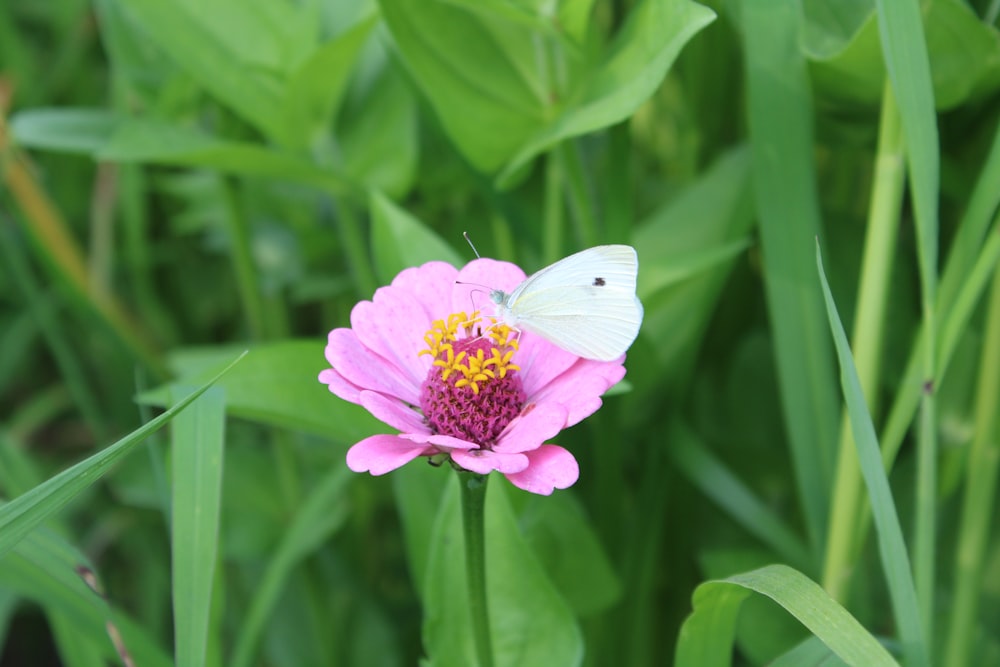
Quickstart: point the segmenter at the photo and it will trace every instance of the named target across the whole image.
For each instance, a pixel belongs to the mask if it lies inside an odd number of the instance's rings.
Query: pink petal
[[[445,319],[450,312],[445,312],[450,306],[450,297],[458,272],[456,268],[445,262],[429,262],[419,267],[406,268],[393,279],[391,286],[404,291],[423,308],[428,323],[436,319]]]
[[[389,398],[375,391],[361,391],[358,402],[374,416],[381,421],[398,430],[407,433],[430,433],[430,430],[424,422],[422,415],[407,404],[394,398]]]
[[[513,362],[521,368],[520,373],[526,394],[530,396],[542,388],[570,368],[580,358],[530,332],[522,332],[519,342],[519,350],[514,356]]]
[[[330,332],[325,350],[327,360],[342,378],[361,389],[370,389],[388,395],[397,397],[411,404],[419,404],[419,383],[413,383],[393,364],[362,345],[357,336],[351,329],[339,328]]]
[[[477,449],[479,445],[450,436],[445,435],[431,434],[424,432],[418,433],[408,433],[400,434],[400,437],[416,443],[422,443],[432,445],[442,451],[464,450]]]
[[[510,292],[526,278],[524,272],[514,264],[490,259],[478,259],[469,263],[459,271],[451,295],[451,304],[452,312],[464,311],[470,314],[474,310],[479,310],[485,315],[494,315],[494,306],[490,299],[490,291],[496,289]]]
[[[503,453],[482,449],[474,449],[467,451],[455,451],[451,453],[452,460],[464,469],[481,474],[487,474],[494,470],[507,474],[518,473],[525,470],[529,464],[529,459],[525,454],[517,453]]]
[[[524,452],[536,449],[548,439],[555,436],[565,427],[569,409],[557,403],[547,402],[538,404],[532,403],[527,404],[520,415],[510,422],[498,438],[494,451],[509,453]]]
[[[361,342],[367,347],[392,363],[405,374],[407,383],[419,386],[425,379],[432,360],[430,356],[418,354],[427,347],[424,338],[431,322],[427,317],[423,307],[406,291],[391,287],[382,287],[377,290],[372,301],[363,301],[356,304],[351,313],[352,328]],[[443,309],[448,304],[442,304]]]
[[[421,444],[410,441],[394,435],[383,435],[371,436],[357,443],[348,450],[346,458],[347,465],[352,471],[359,472],[367,471],[374,475],[382,475],[403,465],[421,455],[430,455],[436,453],[433,449]]]
[[[318,377],[320,382],[328,385],[329,390],[341,399],[354,403],[359,403],[359,394],[361,390],[355,385],[344,379],[335,369],[329,368],[321,371]]]
[[[521,472],[506,475],[507,479],[516,486],[527,491],[542,495],[550,495],[554,488],[564,489],[574,484],[579,476],[579,469],[577,461],[568,451],[556,445],[544,445],[525,454],[529,460],[529,466]]]
[[[602,405],[601,396],[611,387],[625,376],[625,367],[619,362],[605,362],[583,359],[579,359],[576,364],[535,393],[528,392],[528,401],[537,403],[550,402],[560,403],[568,408],[569,412],[565,427],[573,426],[597,410]]]

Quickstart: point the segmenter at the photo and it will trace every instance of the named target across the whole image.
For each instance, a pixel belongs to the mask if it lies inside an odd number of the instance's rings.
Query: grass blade
[[[929,667],[927,648],[907,552],[890,487],[884,469],[877,439],[843,327],[825,276],[819,245],[817,240],[816,259],[821,284],[826,302],[829,322],[841,368],[841,384],[862,472],[868,492],[875,521],[879,552],[887,582],[895,618],[908,664],[914,667]]]
[[[172,574],[175,638],[175,658],[179,667],[202,667],[207,664],[206,658],[210,632],[213,583],[218,553],[218,536],[224,447],[225,402],[223,389],[213,387],[176,419],[172,433],[173,500],[172,505]],[[182,385],[174,389],[179,393],[188,393],[192,387]]]
[[[0,557],[5,554],[29,533],[101,478],[119,461],[128,454],[149,435],[156,431],[176,416],[242,359],[245,353],[237,358],[207,383],[183,399],[159,416],[110,446],[42,483],[0,508]]]

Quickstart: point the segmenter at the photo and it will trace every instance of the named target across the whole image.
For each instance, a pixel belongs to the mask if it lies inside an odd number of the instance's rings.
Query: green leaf
[[[880,556],[889,591],[896,623],[903,642],[903,650],[909,664],[920,666],[929,665],[927,649],[919,616],[919,607],[912,577],[910,563],[891,490],[884,469],[876,435],[852,358],[846,334],[842,325],[824,271],[818,241],[816,247],[816,262],[830,325],[841,370],[841,385],[862,472],[872,508]]]
[[[459,149],[473,165],[488,172],[502,165],[552,113],[546,85],[536,67],[534,34],[519,21],[514,21],[500,14],[477,11],[438,0],[380,0],[380,6],[401,57],[433,107],[446,131]]]
[[[9,128],[14,138],[23,147],[87,154],[92,154],[105,145],[120,122],[120,118],[110,111],[99,109],[36,108],[17,113],[10,120]]]
[[[527,665],[579,665],[583,657],[583,644],[579,629],[569,608],[558,594],[521,535],[507,498],[506,486],[496,475],[486,496],[486,569],[490,619],[496,667],[513,667]],[[454,482],[448,488],[436,520],[423,590],[425,598],[424,643],[432,665],[476,665],[469,614],[465,570],[465,557],[458,489]]]
[[[227,172],[301,182],[337,192],[347,188],[345,181],[336,172],[319,167],[303,157],[269,148],[259,144],[221,139],[203,132],[157,121],[131,120],[121,124],[95,157],[102,160],[122,162],[138,162],[180,166],[208,167]]]
[[[277,342],[253,347],[244,362],[219,383],[226,393],[227,412],[232,415],[271,425],[317,434],[338,442],[352,444],[374,433],[386,431],[386,427],[372,417],[362,408],[334,396],[317,379],[318,374],[327,364],[323,357],[324,339]],[[170,364],[179,376],[178,382],[195,383],[199,378],[208,377],[232,354],[233,346],[178,349],[170,355]],[[162,406],[171,404],[170,387],[161,387],[142,394],[139,398],[143,403]]]
[[[753,222],[750,154],[745,146],[725,154],[709,167],[700,178],[639,224],[631,239],[639,258],[638,293],[644,305],[643,337],[656,341],[655,351],[660,362],[656,372],[674,378],[677,386],[685,386],[687,376],[696,356],[693,352],[702,341],[702,335],[715,308],[717,298],[734,264],[735,253],[746,244]]]
[[[497,176],[501,184],[507,183],[520,168],[535,156],[564,139],[588,133],[619,123],[632,115],[658,88],[683,47],[695,34],[714,20],[716,14],[706,7],[688,0],[645,0],[631,11],[625,24],[615,38],[603,63],[581,84],[582,92],[574,97],[559,117],[541,127],[525,144]]]
[[[530,548],[545,569],[549,579],[577,616],[586,616],[607,609],[621,597],[622,585],[607,554],[602,547],[591,522],[571,493],[558,493],[551,496],[539,496],[517,490],[510,493],[522,501],[516,509],[518,523]]]
[[[416,98],[412,86],[395,64],[383,61],[381,71],[370,80],[354,87],[338,121],[337,133],[342,151],[340,167],[353,181],[395,197],[402,197],[411,187],[417,170],[418,154],[418,111]],[[383,52],[380,57],[384,61],[387,56]]]
[[[344,91],[358,56],[377,21],[378,16],[373,14],[315,51],[289,78],[283,109],[285,113],[285,143],[292,148],[303,149],[310,147],[327,134],[342,100]]]
[[[765,2],[743,1],[742,28],[745,39],[749,129],[751,139],[753,179],[758,218],[768,311],[776,359],[783,411],[810,548],[818,553],[825,538],[830,487],[839,422],[831,347],[826,328],[821,291],[816,283],[810,253],[814,240],[820,233],[820,211],[814,162],[813,112],[809,83],[799,47],[799,6],[794,0],[772,0]]]
[[[171,432],[172,450],[172,521],[171,534],[175,656],[179,665],[186,667],[201,667],[205,665],[210,629],[212,593],[217,561],[221,489],[224,452],[225,401],[223,390],[214,386],[177,419]],[[184,385],[175,385],[172,389],[174,396],[187,394],[191,387]]]
[[[235,667],[246,667],[252,664],[253,652],[259,641],[267,620],[285,589],[285,585],[290,573],[299,562],[322,546],[344,523],[349,514],[349,506],[345,497],[349,479],[353,478],[353,473],[344,466],[337,465],[330,469],[316,485],[302,503],[269,562],[255,589],[238,634],[231,664]]]
[[[289,3],[272,3],[265,0],[217,0],[207,5],[193,0],[119,0],[128,14],[163,52],[206,90],[271,139],[277,140],[283,137],[282,104],[286,75],[303,60],[315,45],[316,29],[308,23],[308,14]]]
[[[730,665],[735,623],[741,604],[752,591],[773,599],[807,628],[847,664],[859,667],[898,667],[898,663],[858,621],[815,583],[794,569],[783,565],[771,565],[721,580],[705,582],[696,589],[693,596],[694,611],[685,621],[680,631],[675,658],[677,667],[720,667]]]
[[[372,191],[370,202],[372,221],[372,249],[378,276],[383,283],[387,283],[403,269],[421,265],[429,261],[445,261],[459,268],[466,263],[454,249],[420,221],[377,191]]]
[[[231,370],[244,356],[240,355],[194,392],[176,403],[168,410],[112,445],[58,474],[6,504],[0,510],[0,556],[5,554],[33,530],[105,475],[119,460],[131,452],[149,435],[158,430]]]
[[[105,661],[117,662],[118,654],[110,640],[106,624],[110,621],[117,627],[127,648],[138,664],[154,667],[171,667],[174,663],[168,654],[146,630],[123,614],[111,609],[104,598],[85,584],[78,570],[81,566],[93,573],[94,568],[80,551],[48,529],[42,528],[29,534],[4,556],[0,570],[0,590],[15,592],[38,605],[48,613],[58,614],[81,633],[93,638],[93,645],[100,648]]]

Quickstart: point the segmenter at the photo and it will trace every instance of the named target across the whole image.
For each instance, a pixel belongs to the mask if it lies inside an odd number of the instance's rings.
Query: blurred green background
[[[388,428],[317,383],[327,333],[403,268],[438,258],[460,266],[473,257],[461,236],[467,230],[483,255],[516,262],[529,273],[577,250],[604,242],[636,246],[645,324],[627,359],[628,375],[597,414],[556,438],[580,460],[580,482],[547,498],[521,493],[495,475],[490,490],[504,529],[486,534],[494,556],[524,573],[524,596],[495,611],[517,624],[493,630],[498,665],[887,664],[843,652],[877,638],[904,664],[1000,665],[1000,557],[996,493],[1000,438],[1000,230],[1000,43],[997,0],[868,1],[325,0],[3,0],[0,17],[0,497],[0,665],[119,665],[126,648],[138,665],[460,665],[470,637],[437,621],[466,603],[434,593],[463,569],[428,560],[456,513],[450,472],[418,461],[378,479],[346,471],[346,448]],[[818,241],[833,298],[853,349],[858,385],[842,380],[817,263]],[[162,430],[135,431],[248,350],[246,357]],[[107,598],[93,593],[81,573],[94,572]],[[859,621],[856,627],[834,622],[832,608]]]

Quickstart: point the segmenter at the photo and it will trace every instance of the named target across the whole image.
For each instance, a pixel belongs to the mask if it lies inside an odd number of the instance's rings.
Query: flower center
[[[510,340],[511,328],[502,324],[491,324],[484,326],[476,311],[470,318],[464,312],[451,314],[447,320],[435,320],[424,337],[429,348],[419,353],[432,355],[434,361],[421,388],[420,402],[427,422],[436,433],[455,437],[490,448],[508,423],[518,415],[526,399],[518,373],[519,367],[511,361],[517,349],[517,340]]]

